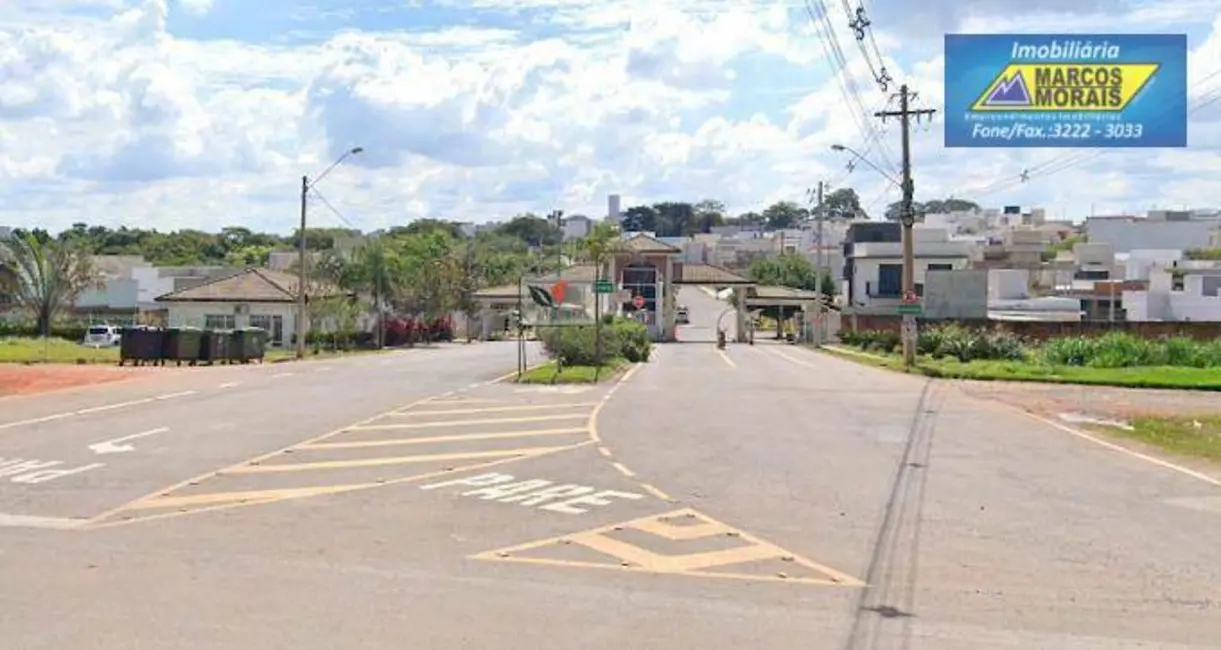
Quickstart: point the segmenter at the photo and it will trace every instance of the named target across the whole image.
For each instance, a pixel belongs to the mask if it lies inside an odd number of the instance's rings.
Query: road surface
[[[0,637],[15,648],[495,648],[499,649],[852,648],[1216,648],[1221,629],[1221,486],[1080,438],[1004,406],[964,396],[952,385],[892,374],[783,345],[762,342],[754,346],[671,345],[618,384],[593,387],[531,387],[486,381],[512,367],[512,347],[470,346],[396,356],[393,363],[354,359],[344,368],[273,378],[275,369],[249,371],[251,397],[200,393],[0,430],[4,453],[66,461],[50,470],[103,461],[108,466],[48,480],[0,483],[9,521],[0,530]],[[87,456],[80,448],[158,427],[169,430],[111,444],[135,449]],[[236,420],[258,410],[245,402],[267,404],[268,416],[249,426]]]

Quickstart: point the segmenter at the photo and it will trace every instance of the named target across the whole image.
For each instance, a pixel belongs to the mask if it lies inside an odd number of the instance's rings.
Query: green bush
[[[1042,356],[1045,361],[1054,365],[1085,366],[1099,368],[1114,368],[1160,366],[1171,366],[1205,368],[1221,367],[1221,341],[1199,342],[1186,337],[1178,337],[1150,340],[1140,338],[1125,332],[1112,332],[1096,338],[1080,337],[1069,337],[1050,340],[1042,347]]]
[[[917,353],[939,358],[954,358],[962,362],[978,360],[1023,360],[1026,356],[1026,350],[1023,341],[1013,334],[1001,331],[989,331],[977,329],[969,329],[953,323],[928,328],[920,332],[917,344]]]
[[[23,322],[12,322],[0,321],[0,338],[30,338],[39,337],[43,334],[39,331],[36,323],[27,321]],[[75,342],[83,341],[89,325],[85,323],[70,323],[56,323],[52,325],[50,333],[51,337],[64,339]]]
[[[592,325],[541,327],[538,335],[548,355],[564,366],[599,366],[597,329]],[[601,360],[603,364],[613,358],[623,358],[630,362],[648,362],[651,353],[652,341],[645,325],[632,320],[618,318],[601,328]]]

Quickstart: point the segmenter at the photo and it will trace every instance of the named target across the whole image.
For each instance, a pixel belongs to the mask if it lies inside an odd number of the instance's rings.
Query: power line
[[[893,172],[897,172],[897,166],[893,160],[894,156],[869,117],[859,87],[856,82],[835,32],[835,28],[829,18],[829,14],[824,0],[817,0],[817,10],[811,0],[805,0],[805,7],[832,67],[832,71],[849,106],[855,109],[848,111],[868,145],[876,145],[884,164]]]

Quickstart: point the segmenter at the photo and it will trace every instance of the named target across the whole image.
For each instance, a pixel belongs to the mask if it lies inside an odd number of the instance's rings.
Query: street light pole
[[[308,194],[311,189],[349,156],[358,154],[363,151],[363,147],[354,147],[339,157],[311,182],[308,176],[302,176],[300,199],[300,214],[299,233],[297,305],[296,324],[296,359],[304,359],[306,352],[306,338],[308,333],[307,312],[307,295],[306,291],[307,273],[306,269],[307,259],[306,251],[307,241],[306,235]]]
[[[308,176],[302,176],[300,199],[300,215],[298,251],[298,278],[296,331],[296,359],[303,359],[305,355],[306,320],[306,243],[307,202],[310,185]]]

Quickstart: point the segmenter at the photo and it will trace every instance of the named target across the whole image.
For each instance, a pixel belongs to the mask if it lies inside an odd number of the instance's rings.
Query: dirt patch
[[[0,396],[31,394],[84,386],[122,381],[148,375],[152,368],[141,368],[87,365],[8,365],[0,367]]]
[[[1159,390],[1033,383],[958,381],[959,388],[971,396],[999,401],[1054,417],[1064,413],[1088,414],[1095,417],[1128,420],[1143,416],[1156,417],[1209,416],[1221,415],[1221,394],[1207,391]]]

